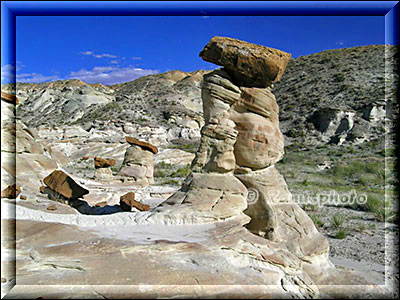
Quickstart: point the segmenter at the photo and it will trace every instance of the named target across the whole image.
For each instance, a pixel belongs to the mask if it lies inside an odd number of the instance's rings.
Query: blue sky
[[[111,84],[133,80],[141,76],[173,70],[192,71],[200,69],[215,69],[215,65],[203,61],[198,54],[214,35],[227,36],[279,49],[291,53],[294,58],[329,49],[344,48],[375,44],[385,44],[385,29],[384,16],[344,16],[340,17],[328,16],[321,17],[313,16],[249,16],[182,16],[178,17],[168,16],[151,17],[147,16],[101,16],[97,17],[51,16],[18,16],[16,26],[16,54],[17,62],[15,67],[8,62],[2,64],[2,83],[8,83],[13,70],[17,71],[17,82],[39,82],[75,78],[91,83],[100,82],[104,84]]]

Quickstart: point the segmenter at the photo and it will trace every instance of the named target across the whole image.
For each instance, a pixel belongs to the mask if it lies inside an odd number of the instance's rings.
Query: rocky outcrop
[[[140,141],[134,138],[126,137],[126,141],[132,146],[126,149],[123,163],[121,168],[119,172],[119,175],[131,178],[137,183],[142,185],[146,185],[154,183],[153,173],[154,171],[154,167],[153,156],[158,152],[158,148],[146,142]]]
[[[123,211],[131,211],[133,207],[134,208],[138,209],[140,211],[146,211],[150,210],[150,206],[145,204],[143,204],[135,200],[135,194],[134,192],[130,192],[120,197],[120,205]]]
[[[320,139],[325,142],[328,142],[338,144],[342,144],[346,139],[350,139],[351,133],[354,126],[354,117],[356,113],[355,111],[344,111],[334,108],[324,108],[316,111],[309,117],[307,121],[313,124],[315,129],[320,133]]]
[[[200,56],[205,60],[224,67],[234,78],[237,85],[241,86],[265,88],[273,83],[279,81],[292,55],[279,50],[250,43],[231,38],[215,36],[210,41],[200,53]]]
[[[14,184],[9,186],[1,192],[1,198],[3,198],[16,199],[20,193],[21,191],[20,187],[16,184]]]
[[[89,191],[79,185],[69,176],[61,170],[54,170],[51,174],[44,178],[43,182],[53,191],[63,196],[64,198],[72,200],[73,199],[77,199],[89,193]]]

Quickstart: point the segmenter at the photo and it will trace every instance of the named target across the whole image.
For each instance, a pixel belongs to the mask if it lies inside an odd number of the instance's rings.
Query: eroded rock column
[[[199,54],[203,59],[224,67],[205,75],[203,79],[202,96],[205,124],[201,131],[201,144],[192,165],[192,173],[185,181],[181,189],[166,201],[165,204],[181,204],[179,211],[208,220],[220,220],[245,214],[248,218],[244,223],[249,231],[268,240],[278,242],[304,262],[305,268],[309,267],[313,273],[322,270],[321,265],[330,266],[328,258],[329,246],[327,241],[316,229],[312,221],[302,209],[292,201],[292,196],[282,175],[276,170],[275,165],[284,155],[284,139],[279,127],[279,107],[271,90],[273,83],[279,81],[290,59],[291,55],[282,51],[229,38],[214,37]]]
[[[154,174],[154,169],[153,156],[158,153],[158,148],[146,142],[137,140],[137,139],[130,137],[126,137],[126,141],[130,144],[130,147],[126,150],[121,170],[119,171],[119,175],[131,178],[137,183],[145,186],[154,183],[153,172]]]

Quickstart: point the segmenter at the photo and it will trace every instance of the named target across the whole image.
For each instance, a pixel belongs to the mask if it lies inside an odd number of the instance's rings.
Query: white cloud
[[[16,78],[17,82],[28,83],[39,83],[49,81],[57,80],[61,79],[56,75],[52,75],[48,76],[42,74],[36,73],[25,73],[21,74],[17,74]]]
[[[1,81],[8,82],[14,82],[16,70],[16,68],[14,65],[8,64],[1,68]]]
[[[343,40],[339,40],[341,41],[337,41],[336,44],[341,46],[342,45],[346,44],[345,43],[345,41]]]
[[[110,61],[110,64],[118,64],[119,62],[119,60],[114,60]]]
[[[142,58],[143,57],[138,57],[134,56],[133,55],[132,60],[141,60]]]
[[[48,81],[55,80],[59,79],[57,75],[53,75],[47,76],[42,74],[36,73],[21,73],[17,72],[20,71],[24,66],[21,62],[17,61],[15,66],[14,66],[10,64],[4,66],[1,70],[1,81],[8,82],[12,82],[16,79],[17,82],[30,83],[36,83]]]
[[[133,66],[123,68],[115,67],[104,67],[98,66],[100,67],[95,67],[91,70],[82,69],[75,72],[71,72],[68,78],[71,79],[79,79],[85,82],[90,83],[95,83],[99,82],[107,85],[126,82],[134,80],[142,76],[154,74],[159,73],[159,70],[144,69],[132,67]]]
[[[96,58],[104,58],[102,57],[111,58],[117,58],[117,56],[115,55],[110,54],[106,53],[102,54],[97,54],[92,51],[84,51],[79,53],[83,54],[81,55],[86,55],[95,57]]]
[[[90,70],[82,69],[78,71],[73,71],[67,76],[60,77],[53,73],[53,75],[46,75],[38,73],[29,73],[27,72],[23,73],[19,72],[24,66],[22,63],[17,61],[16,66],[9,64],[1,68],[1,81],[5,83],[14,82],[15,77],[17,82],[28,83],[39,83],[48,81],[72,79],[79,79],[88,83],[95,83],[99,82],[103,84],[112,84],[121,83],[134,80],[142,76],[160,73],[159,70],[145,69],[132,66],[125,67],[111,66],[96,66]],[[88,56],[92,54],[84,54]],[[115,63],[118,63],[117,59]]]

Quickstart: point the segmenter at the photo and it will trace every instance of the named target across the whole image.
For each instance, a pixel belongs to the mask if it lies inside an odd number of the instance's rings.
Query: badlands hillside
[[[242,297],[250,294],[256,297],[370,297],[399,295],[394,288],[398,281],[398,216],[395,127],[399,109],[396,93],[398,82],[397,47],[377,45],[327,51],[293,59],[281,62],[282,77],[253,86],[247,82],[256,75],[246,74],[240,79],[233,76],[237,70],[228,62],[213,61],[206,55],[215,50],[210,43],[201,53],[203,59],[224,66],[224,70],[184,72],[176,70],[110,86],[86,83],[76,79],[37,84],[2,85],[2,92],[17,95],[18,105],[2,97],[2,191],[16,181],[20,190],[15,200],[1,197],[8,210],[17,207],[19,238],[2,233],[2,244],[9,258],[4,262],[8,267],[15,258],[18,262],[19,285],[34,285],[24,296],[36,298],[45,294],[34,284],[65,285],[75,284],[118,285],[172,285],[169,289],[112,290],[82,290],[80,295],[102,297],[104,293],[124,298],[133,296],[193,297],[193,286],[199,286],[195,293],[205,296]],[[339,197],[353,195],[366,201],[316,202],[306,196],[333,194]],[[263,56],[257,47],[235,40],[217,38],[215,44],[231,43],[250,48],[256,55]],[[15,279],[11,271],[2,273],[2,286],[13,286]],[[288,200],[290,204],[269,203],[273,191]],[[50,289],[47,296],[64,297],[62,290]],[[15,226],[11,218],[2,221],[2,228]],[[69,182],[69,188],[57,189],[59,180]],[[253,139],[262,144],[261,150],[254,144]],[[113,270],[108,275],[98,270]],[[271,130],[278,133],[273,136],[266,134]],[[11,251],[17,247],[17,256]]]
[[[398,79],[398,71],[396,62],[397,48],[393,46],[374,45],[325,51],[291,60],[281,80],[273,89],[280,107],[280,118],[282,131],[286,138],[286,144],[293,142],[300,142],[308,144],[331,143],[351,143],[356,144],[374,139],[391,130],[391,126],[398,113],[398,103],[394,100]],[[142,77],[134,81],[110,86],[99,84],[87,84],[77,80],[58,81],[40,84],[17,83],[17,95],[21,102],[18,108],[18,116],[28,127],[78,125],[87,130],[109,121],[115,125],[121,124],[127,127],[136,125],[161,128],[165,131],[169,131],[174,138],[182,137],[190,140],[194,133],[189,129],[198,129],[202,122],[201,81],[206,71],[185,72],[171,71],[166,73]],[[2,90],[11,90],[12,86],[5,85]]]

